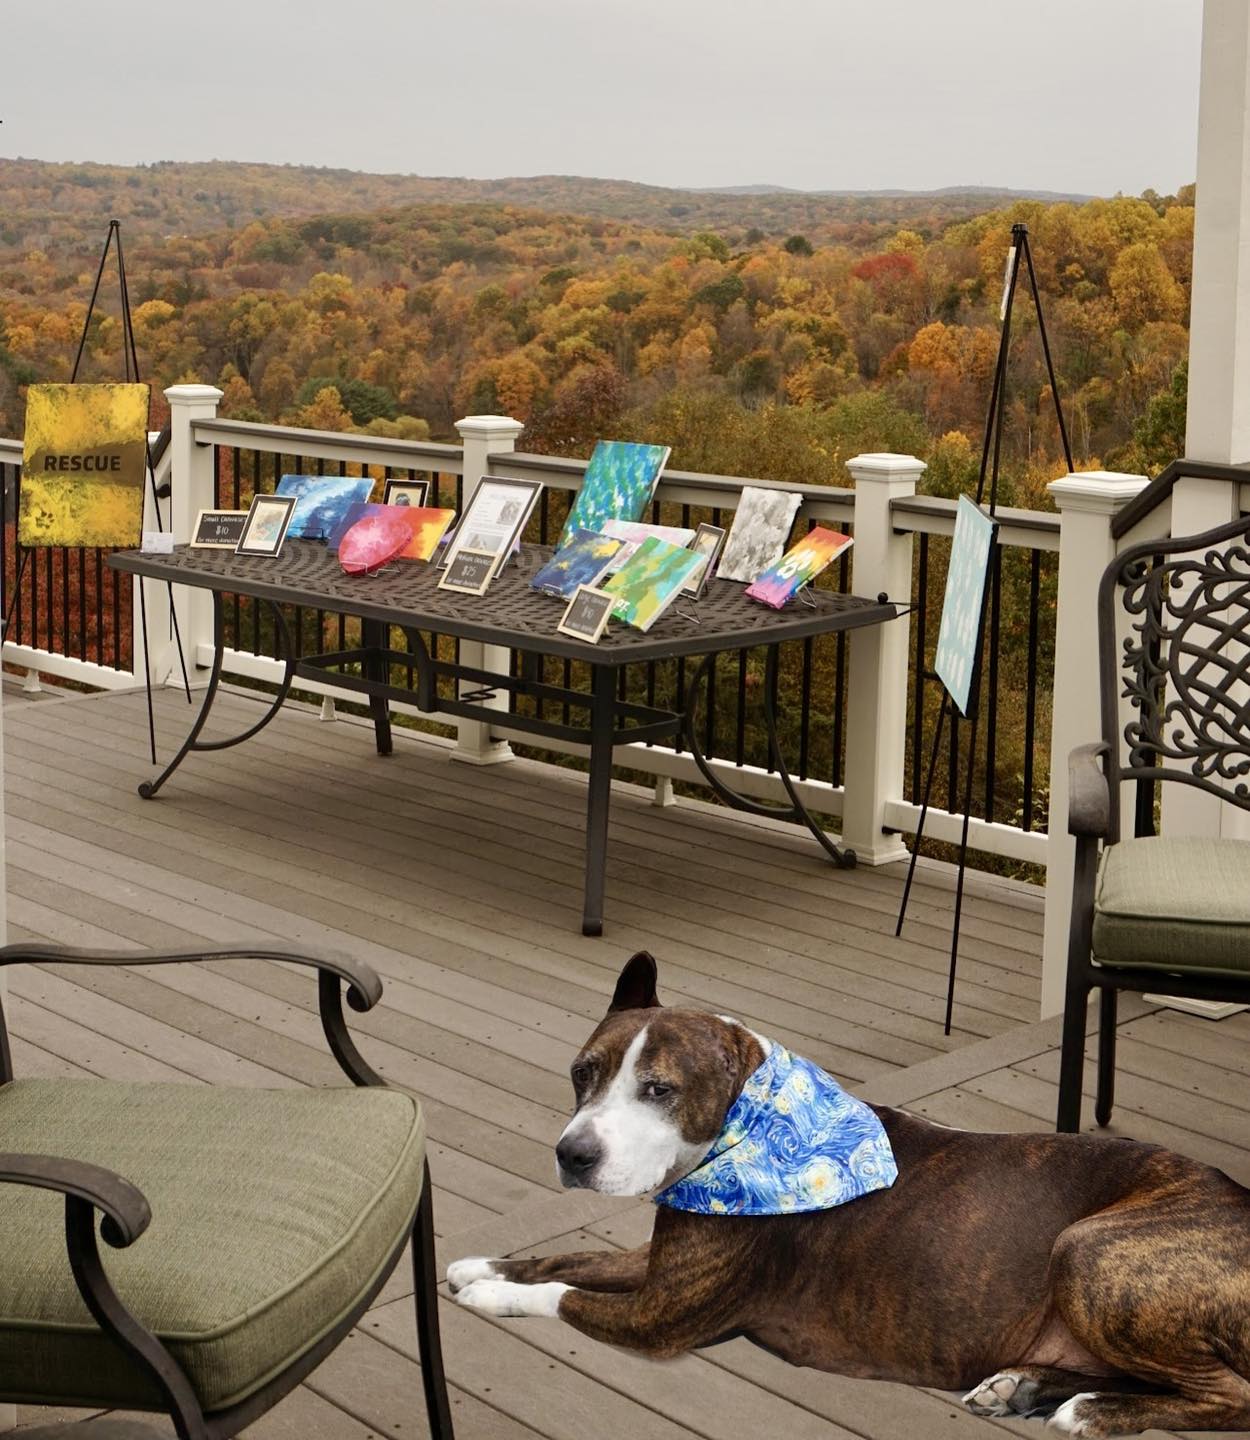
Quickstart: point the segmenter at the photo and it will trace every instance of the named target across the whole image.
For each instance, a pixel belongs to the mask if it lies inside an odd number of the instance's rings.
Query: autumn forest
[[[156,389],[182,379],[214,382],[224,389],[223,414],[336,430],[454,439],[453,422],[463,413],[504,412],[527,422],[525,449],[584,455],[599,435],[670,443],[675,467],[816,483],[844,484],[843,460],[863,449],[913,451],[931,463],[925,489],[953,495],[973,482],[998,337],[1003,268],[1012,222],[1028,223],[1076,462],[1153,473],[1179,452],[1183,430],[1193,195],[1054,200],[978,192],[880,197],[687,192],[551,177],[509,182],[445,182],[244,165],[76,166],[0,160],[0,434],[20,435],[25,384],[68,377],[108,219],[121,218],[141,368]],[[1036,505],[1062,461],[1031,304],[1018,305],[1008,392],[1005,465],[1009,496]],[[83,378],[119,377],[121,336],[115,287],[107,287],[89,336]]]

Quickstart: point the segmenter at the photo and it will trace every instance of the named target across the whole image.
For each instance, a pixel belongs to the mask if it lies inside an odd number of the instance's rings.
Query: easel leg
[[[901,935],[930,803],[932,788],[949,701],[949,694],[943,688],[925,785],[921,810],[914,838],[914,842],[908,868],[908,872],[895,931],[896,937]]]
[[[946,1036],[951,1032],[953,1001],[964,889],[970,820],[971,789],[973,783],[980,702],[978,694],[973,703],[963,802],[963,819],[959,857],[951,952],[944,1029]]]

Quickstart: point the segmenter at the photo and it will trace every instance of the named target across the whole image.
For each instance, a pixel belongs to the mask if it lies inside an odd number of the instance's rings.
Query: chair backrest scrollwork
[[[1119,781],[1178,781],[1207,791],[1250,811],[1250,515],[1198,535],[1143,542],[1119,554],[1102,576],[1099,597],[1099,638],[1103,737],[1111,749],[1109,773],[1114,791]],[[1125,723],[1121,702],[1127,701],[1132,713]]]

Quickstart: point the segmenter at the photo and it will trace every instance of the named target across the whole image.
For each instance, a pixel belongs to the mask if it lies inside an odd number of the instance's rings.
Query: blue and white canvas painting
[[[967,715],[981,632],[981,622],[991,549],[996,525],[969,497],[961,496],[959,500],[935,660],[935,670],[962,715]]]
[[[576,496],[556,547],[560,549],[571,540],[578,528],[599,534],[608,518],[630,521],[640,520],[654,492],[661,472],[670,453],[670,447],[629,442],[600,440],[596,445],[588,464],[583,483]]]
[[[369,500],[375,483],[370,477],[297,475],[282,475],[276,490],[277,495],[296,497],[296,504],[288,532],[289,537],[312,539],[327,539],[337,530],[349,506]]]

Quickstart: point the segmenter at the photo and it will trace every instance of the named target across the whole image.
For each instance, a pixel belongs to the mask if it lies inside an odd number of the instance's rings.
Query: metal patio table
[[[320,541],[287,540],[279,558],[236,556],[233,552],[179,547],[168,556],[127,551],[110,555],[109,564],[124,572],[209,590],[213,600],[215,655],[201,708],[181,748],[158,775],[138,788],[144,798],[153,798],[190,752],[226,749],[255,735],[276,716],[296,679],[316,678],[368,697],[379,755],[392,752],[388,701],[413,701],[422,712],[506,725],[516,731],[590,747],[583,922],[583,934],[602,934],[612,752],[622,744],[684,738],[693,759],[715,794],[737,809],[805,824],[834,863],[845,868],[856,863],[853,851],[836,846],[805,806],[781,755],[773,700],[780,643],[877,624],[896,618],[904,608],[889,601],[816,590],[778,612],[746,598],[741,584],[713,579],[700,599],[677,602],[646,633],[614,623],[595,646],[556,632],[565,602],[531,590],[528,579],[551,554],[550,547],[525,546],[480,597],[437,589],[440,571],[425,562],[398,561],[377,575],[349,576]],[[717,653],[767,646],[764,709],[772,762],[790,803],[768,805],[734,792],[708,765],[695,726],[699,692]],[[269,708],[255,724],[232,738],[200,741],[219,684],[224,650],[224,595],[249,596],[268,605],[286,669]],[[617,692],[621,667],[677,657],[700,658],[683,713],[620,699]],[[361,646],[346,650],[298,657],[283,605],[354,616],[362,622]],[[422,630],[517,651],[519,674],[502,674],[431,655]],[[504,712],[488,704],[502,692],[586,713],[586,723],[576,726],[536,715]],[[545,684],[539,672],[542,655],[575,660],[590,666],[589,691]],[[391,667],[411,667],[416,683],[413,688],[391,684]],[[402,630],[412,650],[393,650],[390,629]],[[439,695],[439,677],[453,677],[456,695]]]

